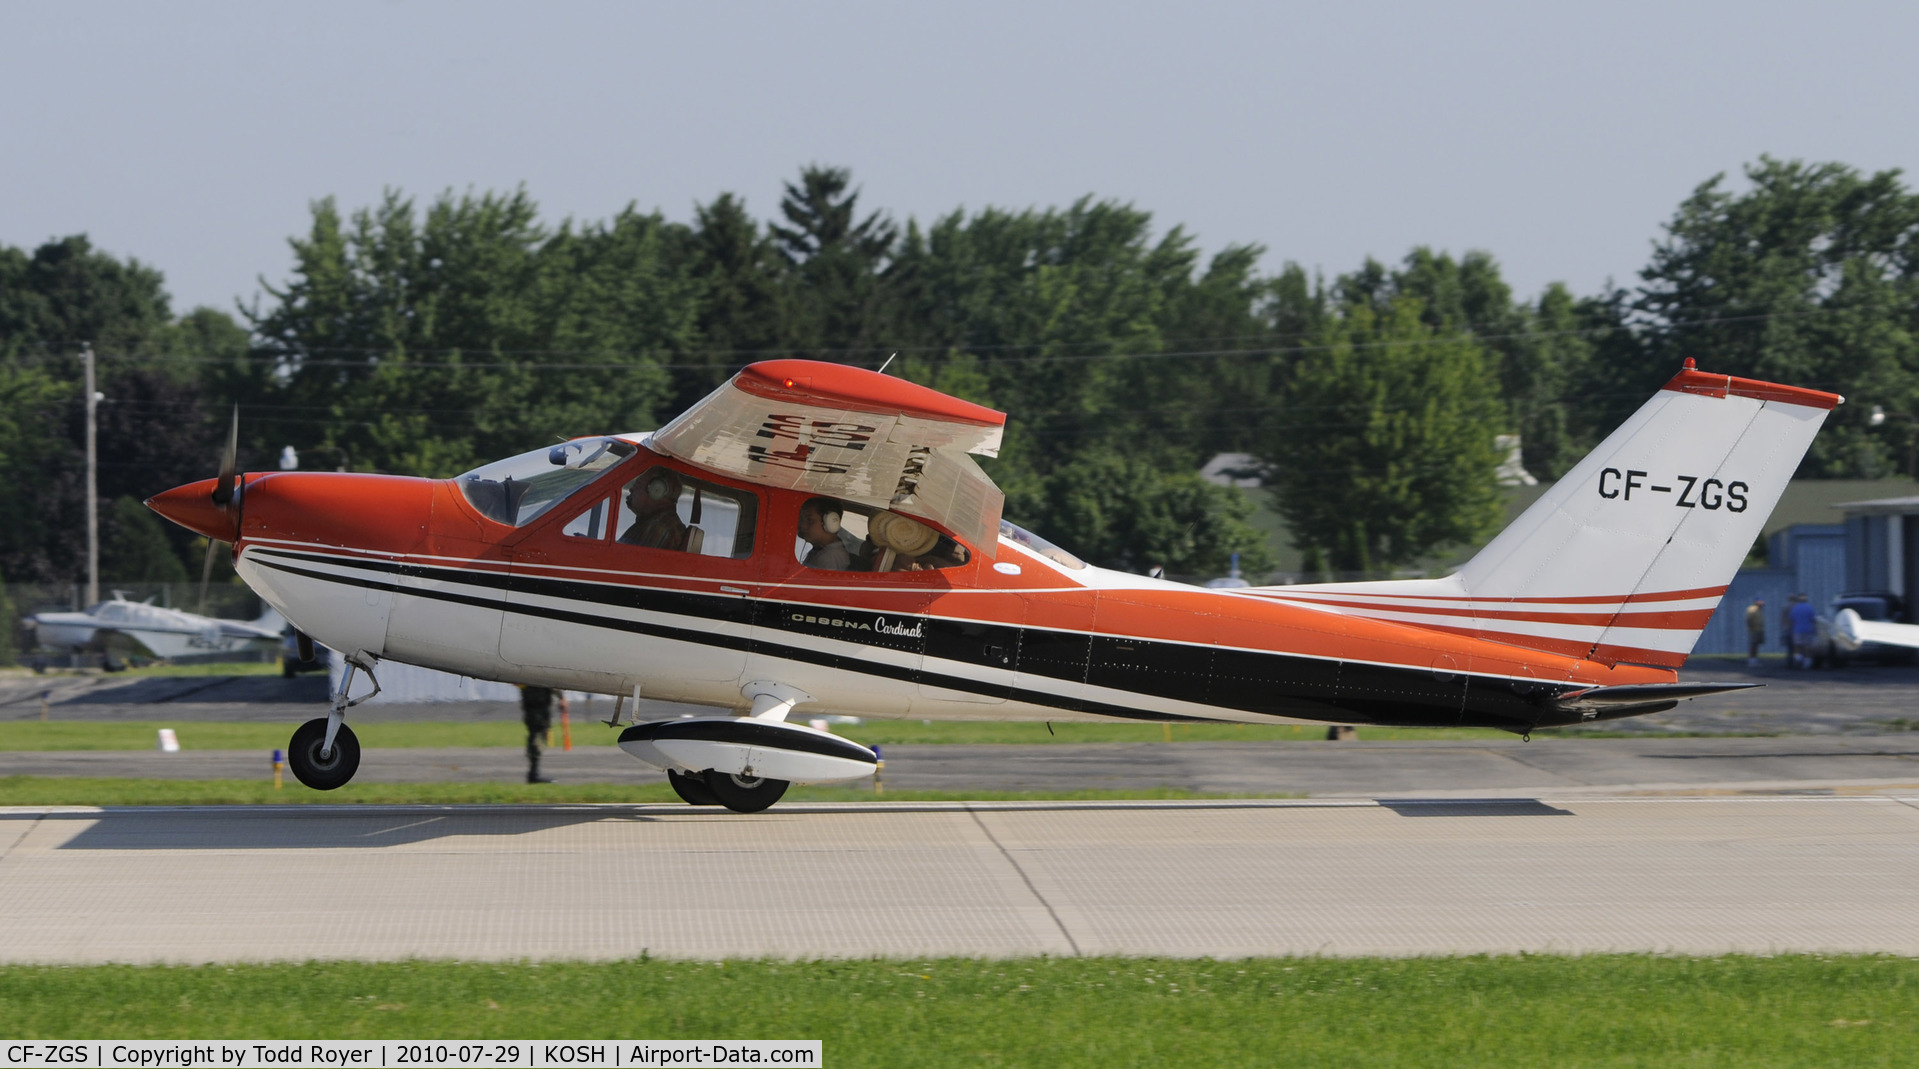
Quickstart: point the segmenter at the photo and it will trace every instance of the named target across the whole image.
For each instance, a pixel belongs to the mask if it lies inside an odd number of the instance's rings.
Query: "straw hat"
[[[888,511],[882,511],[875,514],[868,523],[870,536],[875,544],[906,556],[919,556],[933,549],[938,541],[938,533],[926,525],[903,515]]]

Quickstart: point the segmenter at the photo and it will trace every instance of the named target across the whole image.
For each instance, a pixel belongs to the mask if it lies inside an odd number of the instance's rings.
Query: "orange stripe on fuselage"
[[[1604,595],[1541,597],[1480,597],[1464,594],[1445,595],[1360,591],[1343,594],[1327,590],[1305,590],[1290,592],[1282,588],[1268,588],[1257,591],[1257,596],[1318,602],[1327,597],[1356,597],[1422,601],[1467,602],[1473,605],[1522,604],[1562,605],[1627,604],[1650,602],[1692,600],[1722,596],[1729,587],[1723,586],[1623,595]]]
[[[1673,630],[1703,630],[1714,609],[1706,609],[1627,613],[1558,613],[1487,609],[1476,606],[1455,609],[1415,605],[1383,605],[1369,602],[1322,599],[1312,599],[1311,604],[1387,612],[1520,622],[1534,622],[1591,626],[1617,626]]]

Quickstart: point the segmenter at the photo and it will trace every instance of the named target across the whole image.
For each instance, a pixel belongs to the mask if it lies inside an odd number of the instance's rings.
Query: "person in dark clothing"
[[[555,691],[541,686],[521,686],[523,721],[528,733],[526,751],[529,764],[527,779],[528,784],[554,782],[540,774],[540,762],[547,733],[551,727]],[[566,701],[562,694],[559,699],[563,707]]]

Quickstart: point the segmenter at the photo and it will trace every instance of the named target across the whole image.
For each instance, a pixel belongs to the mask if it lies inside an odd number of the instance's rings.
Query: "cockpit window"
[[[1051,561],[1075,570],[1084,569],[1087,564],[1074,555],[1025,529],[1002,519],[999,528],[1000,537]]]
[[[579,438],[559,445],[537,449],[472,470],[456,480],[470,505],[492,520],[517,527],[528,524],[637,449],[633,444],[612,437]]]
[[[736,559],[750,557],[754,549],[758,496],[689,476],[665,467],[653,467],[626,484],[620,499],[619,543]]]
[[[811,499],[803,504],[797,522],[795,556],[809,568],[832,571],[877,572],[922,571],[947,568],[966,563],[971,557],[966,547],[919,521],[899,513],[824,497]]]

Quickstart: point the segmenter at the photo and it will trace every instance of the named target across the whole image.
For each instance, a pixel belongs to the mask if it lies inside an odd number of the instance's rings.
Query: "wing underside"
[[[840,498],[925,519],[971,542],[980,553],[993,555],[1004,495],[968,454],[996,456],[1003,432],[1004,415],[885,375],[840,365],[793,360],[754,364],[651,436],[650,447],[715,472],[759,484]]]

